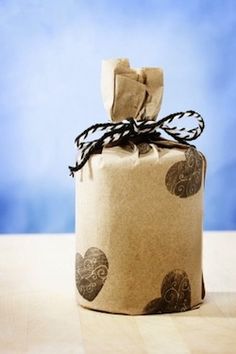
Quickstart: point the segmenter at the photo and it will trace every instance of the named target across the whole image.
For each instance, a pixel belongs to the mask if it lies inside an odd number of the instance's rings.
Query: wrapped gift
[[[112,122],[97,124],[87,129],[75,139],[80,153],[74,167],[69,167],[76,181],[76,251],[75,270],[76,292],[78,303],[84,307],[114,313],[135,314],[167,313],[184,311],[197,308],[203,300],[205,294],[202,272],[202,238],[204,182],[206,166],[205,158],[189,141],[196,139],[205,127],[201,115],[193,111],[179,112],[158,120],[156,118],[160,108],[163,90],[163,74],[160,68],[131,69],[126,59],[103,61],[102,74],[102,93],[105,107]],[[185,119],[198,122],[196,126],[187,129],[183,126]],[[172,140],[165,139],[162,134],[168,134]],[[99,138],[93,138],[93,133],[100,134]]]

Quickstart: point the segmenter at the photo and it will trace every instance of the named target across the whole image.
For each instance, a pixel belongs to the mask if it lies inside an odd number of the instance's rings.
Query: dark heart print
[[[151,147],[148,143],[142,142],[144,143],[139,143],[137,146],[137,147],[139,151],[139,155],[147,154],[152,148]]]
[[[146,154],[152,149],[150,145],[150,144],[144,142],[135,144],[129,142],[129,143],[120,146],[123,148],[123,149],[129,152],[133,152],[135,148],[135,146],[136,144],[139,154],[140,155]]]
[[[76,253],[76,270],[75,268],[76,276],[76,285],[79,292],[82,297],[89,301],[93,301],[98,294],[101,290],[106,280],[109,266],[107,258],[104,252],[98,248],[92,247],[85,252],[84,259],[80,253]]]
[[[201,295],[202,301],[204,299],[206,294],[205,289],[205,287],[203,275],[202,273],[202,290]]]
[[[202,158],[195,148],[190,148],[185,151],[186,160],[177,162],[171,166],[166,175],[165,181],[168,191],[173,194],[181,198],[186,198],[195,194],[200,190],[202,181],[202,164],[203,166]]]
[[[161,297],[154,299],[148,303],[145,307],[143,312],[146,314],[151,314],[179,312],[185,311],[191,309],[191,288],[189,279],[186,272],[182,270],[173,270],[167,274],[164,278],[162,282],[161,289]]]

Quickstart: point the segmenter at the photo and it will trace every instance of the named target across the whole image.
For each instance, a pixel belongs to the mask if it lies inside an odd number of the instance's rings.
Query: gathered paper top
[[[155,120],[160,110],[163,93],[163,72],[161,68],[146,68],[134,69],[130,67],[128,59],[112,59],[102,61],[102,72],[101,85],[103,101],[106,110],[111,120],[115,122],[123,120],[131,117],[138,120],[145,119]]]

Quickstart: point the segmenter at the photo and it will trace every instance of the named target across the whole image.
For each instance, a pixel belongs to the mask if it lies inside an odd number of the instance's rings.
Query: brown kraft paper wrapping
[[[130,68],[129,61],[126,59],[112,59],[102,61],[102,73],[101,88],[104,106],[108,114],[112,121],[119,121],[131,117],[138,119],[146,119],[155,120],[161,105],[163,93],[163,73],[161,68],[144,68],[134,69]]]
[[[105,147],[91,156],[82,168],[75,173],[76,185],[76,254],[75,269],[76,295],[78,303],[85,307],[102,311],[135,315],[144,314],[180,312],[198,307],[204,297],[204,286],[202,274],[202,239],[204,183],[206,164],[204,156],[193,147],[173,141],[164,140],[145,143],[129,143],[124,146],[115,146]],[[112,120],[116,122],[128,118],[155,120],[160,108],[163,91],[163,74],[160,68],[131,69],[127,59],[116,59],[102,62],[102,95],[105,108]]]
[[[143,149],[144,143],[132,150],[117,146],[109,148],[104,148],[102,154],[93,155],[83,169],[76,173],[76,293],[79,304],[89,308],[116,313],[135,314],[173,312],[184,311],[195,307],[202,302],[202,225],[205,158],[196,149],[179,144],[179,148],[159,148],[153,144],[147,145],[151,148]]]

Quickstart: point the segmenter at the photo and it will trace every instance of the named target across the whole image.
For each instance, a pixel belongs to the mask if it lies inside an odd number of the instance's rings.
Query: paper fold
[[[142,119],[146,119],[155,120],[160,110],[163,93],[163,71],[159,68],[149,68],[131,69],[128,59],[112,59],[102,61],[102,70],[101,87],[104,106],[111,120],[117,122],[131,117],[139,120]]]

